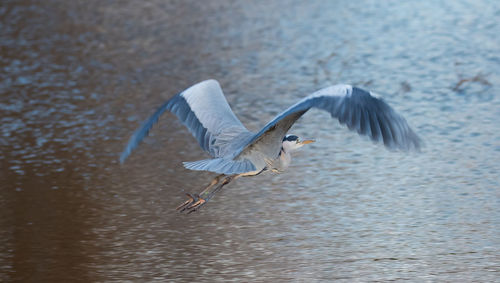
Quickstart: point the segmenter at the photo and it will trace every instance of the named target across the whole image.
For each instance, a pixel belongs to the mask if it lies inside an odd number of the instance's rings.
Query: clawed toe
[[[206,200],[199,198],[196,202],[192,204],[187,207],[188,212],[187,213],[189,214],[196,211],[203,206],[206,202]]]
[[[182,213],[182,212],[186,211],[189,214],[196,211],[197,210],[206,203],[206,199],[200,198],[200,195],[187,193],[188,198],[190,198],[175,209]]]
[[[187,209],[189,205],[197,201],[198,199],[199,198],[195,195],[189,194],[191,193],[186,193],[189,199],[177,207],[176,210],[180,210],[180,212],[182,212],[186,209]]]

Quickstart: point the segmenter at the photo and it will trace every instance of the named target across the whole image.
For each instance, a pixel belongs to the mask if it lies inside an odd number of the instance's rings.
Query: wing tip
[[[127,150],[126,150],[120,155],[119,159],[119,163],[122,164],[124,163],[127,158],[130,154],[131,153]]]
[[[388,143],[384,143],[384,144],[388,149],[396,151],[400,151],[409,153],[410,152],[421,153],[423,148],[425,148],[425,142],[416,134],[412,131],[406,137],[406,141],[392,141]]]

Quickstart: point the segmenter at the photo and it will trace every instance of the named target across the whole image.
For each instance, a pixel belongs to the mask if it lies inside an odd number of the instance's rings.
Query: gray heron
[[[190,213],[197,210],[213,197],[215,193],[232,181],[243,176],[256,176],[266,171],[273,172],[283,172],[291,163],[291,153],[314,140],[302,140],[298,137],[287,133],[294,123],[311,108],[315,108],[327,111],[342,124],[362,135],[366,135],[375,142],[382,142],[387,148],[406,151],[420,149],[421,141],[402,116],[395,112],[384,100],[374,93],[354,86],[341,84],[321,89],[303,98],[279,114],[256,133],[249,131],[234,114],[225,98],[219,83],[215,80],[207,80],[196,84],[179,93],[167,101],[134,132],[120,158],[121,164],[139,144],[164,112],[168,110],[177,116],[196,139],[203,150],[210,154],[213,158],[183,163],[184,167],[191,170],[210,171],[218,174],[200,194],[187,194],[189,198],[176,209]]]

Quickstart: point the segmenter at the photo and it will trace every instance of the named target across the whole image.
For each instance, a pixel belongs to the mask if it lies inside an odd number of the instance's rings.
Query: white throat
[[[297,143],[296,141],[286,141],[286,140],[282,142],[282,149],[287,153],[293,152],[294,151],[303,146],[301,143]]]
[[[282,148],[279,156],[280,170],[284,170],[290,166],[292,159],[291,153],[301,147],[302,147],[302,144],[298,143],[295,141],[288,141],[284,140],[282,144]]]

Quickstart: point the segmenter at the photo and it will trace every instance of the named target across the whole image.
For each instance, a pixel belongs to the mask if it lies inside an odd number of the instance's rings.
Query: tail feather
[[[227,175],[239,174],[244,173],[251,172],[256,170],[255,166],[248,160],[246,159],[235,161],[235,160],[220,158],[214,159],[208,159],[190,162],[183,162],[184,167],[191,170],[204,171],[209,171]]]

